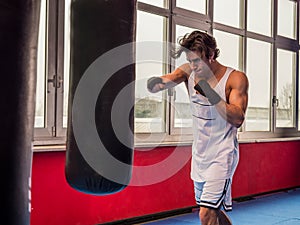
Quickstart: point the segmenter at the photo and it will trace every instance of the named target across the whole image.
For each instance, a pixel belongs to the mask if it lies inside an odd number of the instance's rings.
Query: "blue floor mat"
[[[251,200],[242,202],[233,202],[233,211],[227,213],[231,220],[234,225],[300,225],[300,189],[296,189],[294,190],[256,197]],[[150,222],[144,223],[142,224],[147,225],[191,225],[198,225],[200,224],[198,215],[198,211],[190,213]]]

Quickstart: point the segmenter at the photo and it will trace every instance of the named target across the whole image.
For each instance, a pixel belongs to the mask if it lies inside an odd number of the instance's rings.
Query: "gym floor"
[[[290,191],[281,192],[255,197],[248,199],[244,199],[244,201],[233,201],[233,211],[227,213],[231,219],[234,225],[300,225],[300,188],[289,190]],[[146,225],[199,225],[198,210],[194,210],[194,212],[180,215],[168,218],[141,224]]]

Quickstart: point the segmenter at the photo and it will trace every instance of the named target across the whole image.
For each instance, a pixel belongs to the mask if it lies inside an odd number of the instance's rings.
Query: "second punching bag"
[[[35,99],[36,93],[37,57],[38,36],[39,30],[40,0],[0,0],[0,72],[2,85],[0,91],[0,105],[1,103],[0,118],[1,129],[0,134],[0,175],[2,183],[0,187],[0,224],[11,225],[30,225],[31,199],[31,179],[32,157],[32,146],[34,126]]]
[[[133,118],[134,92],[135,68],[134,62],[135,56],[134,52],[135,30],[136,0],[72,0],[71,5],[71,17],[70,47],[71,51],[70,64],[70,84],[67,141],[66,164],[65,170],[67,182],[74,188],[85,193],[100,195],[115,193],[125,188],[130,181],[132,171],[133,151]]]

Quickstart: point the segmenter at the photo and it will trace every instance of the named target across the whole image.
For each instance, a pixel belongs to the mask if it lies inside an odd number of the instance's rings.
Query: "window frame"
[[[46,2],[46,25],[46,44],[45,75],[45,109],[44,128],[34,128],[34,145],[38,146],[43,145],[51,145],[64,144],[66,139],[66,128],[63,128],[62,124],[63,116],[62,112],[63,100],[64,61],[64,18],[65,0],[53,0],[55,1],[45,0]]]
[[[278,35],[278,0],[272,0],[272,33],[271,37],[260,34],[247,30],[247,2],[251,0],[240,0],[241,12],[241,28],[232,27],[221,23],[214,22],[214,0],[206,0],[207,13],[203,14],[184,9],[176,6],[176,0],[166,0],[166,8],[161,8],[147,3],[137,2],[137,10],[143,11],[165,17],[167,18],[166,37],[166,42],[176,43],[176,25],[187,26],[197,29],[206,30],[209,34],[213,34],[214,29],[231,33],[242,37],[242,42],[241,57],[240,61],[242,70],[247,72],[246,58],[247,54],[247,38],[263,41],[272,44],[271,64],[270,97],[270,131],[245,131],[245,122],[238,132],[239,142],[266,141],[278,140],[280,138],[290,139],[288,138],[300,139],[299,116],[297,112],[299,108],[299,87],[300,83],[299,79],[300,43],[300,2],[297,0],[296,39],[292,39]],[[46,49],[46,68],[45,75],[46,79],[45,120],[45,128],[34,128],[34,145],[38,146],[51,145],[64,145],[66,140],[66,128],[63,127],[63,91],[64,73],[64,41],[65,29],[64,25],[65,9],[65,0],[47,0]],[[282,128],[276,127],[276,85],[277,79],[276,75],[277,62],[277,48],[291,50],[296,53],[295,94],[295,127],[291,128]],[[166,133],[152,133],[149,139],[149,133],[141,133],[135,134],[135,147],[156,146],[185,145],[190,145],[193,139],[191,128],[174,128],[174,110],[171,109],[175,102],[174,95],[174,89],[167,90],[166,109]],[[170,73],[174,68],[174,59],[169,58],[169,64],[165,71]],[[52,79],[56,82],[51,83]]]
[[[240,141],[266,140],[290,137],[294,137],[298,138],[300,135],[298,124],[299,116],[297,112],[299,104],[298,94],[299,92],[299,42],[299,22],[297,24],[297,36],[296,40],[281,36],[277,34],[278,18],[278,0],[273,0],[271,3],[272,13],[271,11],[272,31],[271,36],[264,35],[247,30],[247,21],[248,17],[247,13],[247,4],[248,0],[241,0],[241,27],[239,28],[233,27],[213,21],[213,10],[214,0],[207,0],[207,14],[205,15],[187,10],[182,8],[176,7],[176,1],[172,0],[169,8],[171,12],[169,12],[171,23],[171,38],[169,41],[176,44],[175,35],[175,31],[176,25],[186,26],[198,29],[207,30],[208,33],[213,34],[214,29],[238,35],[242,37],[241,59],[240,63],[241,70],[247,71],[246,59],[247,53],[247,38],[251,38],[257,40],[266,42],[271,44],[271,70],[270,91],[269,95],[270,99],[270,131],[245,131],[245,127],[246,121],[240,129],[238,135]],[[295,94],[296,110],[295,117],[295,127],[291,128],[280,127],[276,127],[276,105],[273,101],[274,97],[276,98],[276,69],[277,65],[276,60],[277,55],[276,52],[278,48],[291,49],[296,53],[296,61]],[[174,112],[171,110],[169,122],[170,131],[168,135],[173,136],[176,144],[176,136],[185,136],[191,135],[191,129],[187,128],[174,128]],[[299,21],[299,15],[300,13],[298,1],[297,8],[297,21]],[[170,102],[174,105],[174,98],[171,93]],[[174,68],[170,67],[171,72]],[[174,93],[173,89],[169,92]],[[155,144],[155,137],[153,141]],[[192,141],[187,138],[186,140]],[[147,10],[145,7],[143,10]]]

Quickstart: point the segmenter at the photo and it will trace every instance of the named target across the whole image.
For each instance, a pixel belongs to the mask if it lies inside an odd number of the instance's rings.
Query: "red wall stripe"
[[[48,152],[34,153],[32,173],[32,202],[31,225],[93,225],[161,212],[195,205],[192,182],[190,178],[190,161],[184,163],[190,156],[191,147],[163,147],[154,149],[135,149],[134,165],[139,167],[153,165],[162,162],[175,154],[173,165],[179,166],[180,170],[170,177],[170,167],[160,167],[160,171],[147,174],[138,173],[133,170],[133,177],[141,181],[140,185],[150,179],[154,180],[157,175],[167,178],[158,183],[142,186],[130,186],[118,193],[105,196],[94,196],[79,192],[71,188],[66,181],[64,175],[65,152]],[[255,143],[247,144],[240,144],[240,162],[233,180],[233,197],[239,197],[292,187],[300,185],[300,141],[290,142]]]

